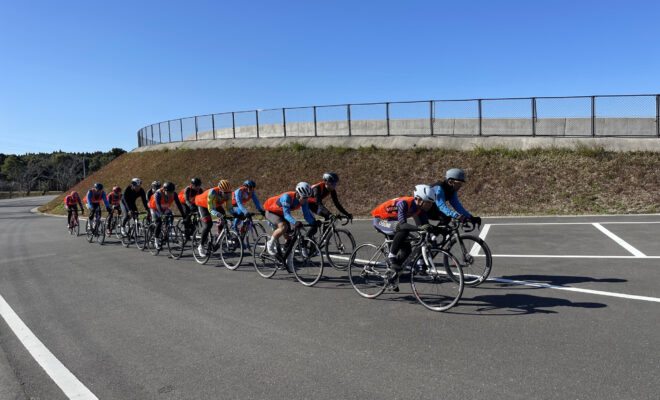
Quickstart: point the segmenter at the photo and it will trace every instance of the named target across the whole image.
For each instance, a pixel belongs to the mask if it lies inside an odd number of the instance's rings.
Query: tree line
[[[114,148],[107,152],[77,153],[71,153],[59,151],[51,153],[28,153],[23,155],[5,154],[0,153],[0,191],[13,192],[24,192],[27,196],[33,191],[40,191],[44,193],[51,191],[64,191],[76,184],[87,176],[97,171],[122,154],[127,152],[120,148]]]

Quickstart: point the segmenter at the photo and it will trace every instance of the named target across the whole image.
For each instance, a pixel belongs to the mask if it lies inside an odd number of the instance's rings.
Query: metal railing
[[[660,94],[642,94],[638,95],[618,95],[440,100],[350,104],[284,108],[218,113],[176,119],[153,124],[140,129],[137,134],[139,147],[148,145],[182,141],[280,137],[377,136],[500,136],[593,137],[660,137]]]

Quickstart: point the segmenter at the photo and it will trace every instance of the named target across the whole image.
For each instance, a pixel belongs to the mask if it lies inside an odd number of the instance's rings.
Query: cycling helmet
[[[224,180],[224,179],[219,181],[218,186],[219,190],[223,192],[228,192],[232,191],[232,189],[231,185],[228,180]]]
[[[446,178],[447,180],[452,179],[458,181],[465,182],[466,176],[465,172],[463,170],[456,168],[452,168],[446,172]]]
[[[424,201],[434,202],[436,197],[435,193],[432,188],[428,185],[420,184],[421,185],[416,185],[414,191],[414,197],[420,198]]]
[[[312,196],[312,190],[310,185],[306,182],[299,182],[296,186],[296,191],[301,198],[307,198]]]
[[[244,186],[249,189],[254,188],[256,187],[256,183],[252,180],[248,180],[250,179],[246,180],[243,183]]]
[[[131,181],[131,185],[137,186],[141,185],[141,179],[139,178],[133,178]]]
[[[166,182],[163,184],[163,188],[165,192],[174,192],[175,190],[175,184],[171,182]]]
[[[95,183],[93,187],[94,187],[95,190],[99,191],[103,190],[103,184],[98,182],[96,183]]]
[[[75,198],[75,197],[79,197],[78,192],[74,190],[74,191],[71,192],[70,195]]]
[[[114,186],[112,189],[113,192],[117,194],[119,194],[121,192],[121,188],[117,186]]]
[[[339,179],[339,177],[336,173],[332,172],[328,172],[323,175],[324,182],[325,180],[327,183],[334,184],[338,183]]]
[[[152,188],[157,189],[161,187],[161,183],[158,181],[153,181],[152,184]]]
[[[200,178],[196,177],[195,177],[191,179],[191,185],[194,186],[201,186],[202,182]]]

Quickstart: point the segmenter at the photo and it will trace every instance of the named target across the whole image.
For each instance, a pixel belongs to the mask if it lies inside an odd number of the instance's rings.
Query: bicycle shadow
[[[539,313],[544,314],[556,314],[560,312],[555,308],[566,307],[592,309],[608,307],[606,304],[595,302],[575,302],[570,300],[559,298],[517,293],[509,293],[501,295],[480,295],[472,297],[466,297],[465,292],[456,308],[449,311],[456,314],[486,315],[490,316],[499,315],[520,315],[535,314]],[[470,306],[474,311],[468,311],[464,309]]]
[[[623,283],[628,281],[626,279],[614,278],[595,278],[584,276],[567,276],[545,275],[511,275],[498,277],[501,279],[515,281],[523,281],[527,282],[549,284],[551,285],[562,286],[570,284],[591,282],[600,283]],[[501,287],[519,286],[519,284],[506,282],[502,282],[494,281]]]

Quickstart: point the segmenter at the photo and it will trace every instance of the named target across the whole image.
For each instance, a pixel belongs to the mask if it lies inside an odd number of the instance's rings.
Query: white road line
[[[511,223],[492,223],[489,225],[504,226],[511,226],[534,225],[592,225],[592,222],[543,222],[545,223],[527,222],[523,223],[517,222],[513,222]],[[660,221],[645,221],[641,222],[631,221],[628,222],[624,221],[614,221],[610,222],[599,222],[602,224],[660,224]]]
[[[634,255],[638,257],[646,257],[646,255],[632,246],[622,239],[610,231],[605,228],[599,223],[593,223],[593,226],[609,237],[613,240],[618,244]]]
[[[69,399],[99,399],[86,387],[55,357],[31,331],[18,316],[0,294],[0,313],[9,326],[31,355],[60,388]]]
[[[645,301],[656,302],[660,303],[660,298],[644,296],[633,295],[618,293],[576,288],[572,287],[560,286],[542,283],[524,281],[512,280],[501,278],[488,278],[487,281],[493,281],[502,283],[506,283],[529,286],[545,288],[568,291],[606,296]]]
[[[475,242],[471,250],[470,251],[470,255],[474,257],[478,256],[479,255],[479,251],[481,248],[477,242]],[[480,233],[479,238],[483,240],[485,240],[491,225],[490,224],[486,224]]]
[[[660,259],[660,256],[613,256],[609,255],[605,256],[597,255],[526,255],[504,254],[492,254],[492,257],[511,258],[564,258],[569,259],[573,258],[580,259]]]

